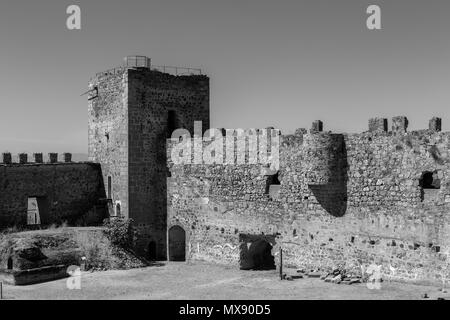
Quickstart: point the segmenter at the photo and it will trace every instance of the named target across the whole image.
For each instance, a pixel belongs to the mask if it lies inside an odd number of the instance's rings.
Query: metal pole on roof
[[[280,280],[283,280],[283,250],[280,245],[280,263],[279,270],[280,276]]]

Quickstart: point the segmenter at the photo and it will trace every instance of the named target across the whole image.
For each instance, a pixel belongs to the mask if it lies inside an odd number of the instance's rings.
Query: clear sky
[[[450,127],[450,1],[381,0],[238,0],[91,0],[87,1],[47,0],[1,0],[0,9],[0,151],[21,152],[87,152],[87,99],[79,95],[86,91],[89,78],[97,72],[120,65],[125,55],[140,54],[151,57],[154,64],[200,67],[211,77],[211,105],[212,127],[242,128],[274,126],[291,133],[295,128],[308,127],[314,119],[324,120],[325,129],[337,132],[363,132],[370,117],[404,115],[409,118],[411,130],[425,128],[433,115],[442,116],[444,131]],[[66,8],[71,4],[78,4],[82,11],[82,31],[69,31],[66,27]],[[366,9],[371,3],[381,6],[382,30],[372,32],[366,28]]]

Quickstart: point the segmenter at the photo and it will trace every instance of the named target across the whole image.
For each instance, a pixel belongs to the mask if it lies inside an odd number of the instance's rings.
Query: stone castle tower
[[[151,259],[165,259],[167,255],[167,180],[168,172],[167,165],[166,140],[176,128],[184,128],[193,133],[194,121],[203,121],[203,132],[210,126],[209,103],[209,78],[196,69],[152,66],[149,58],[134,56],[126,58],[123,66],[97,74],[89,83],[89,160],[101,164],[102,172],[109,205],[110,216],[120,216],[133,219],[139,233],[136,251]]]

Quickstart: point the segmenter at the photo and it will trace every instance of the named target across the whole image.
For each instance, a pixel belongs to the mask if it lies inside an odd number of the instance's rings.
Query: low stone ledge
[[[59,279],[64,278],[69,276],[67,270],[68,266],[64,265],[57,265],[53,266],[47,266],[39,268],[34,269],[22,270],[0,270],[0,280],[6,284],[11,285],[29,285]]]

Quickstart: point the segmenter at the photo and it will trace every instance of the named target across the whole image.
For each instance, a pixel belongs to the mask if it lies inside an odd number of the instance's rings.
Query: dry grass
[[[54,226],[56,227],[43,230],[16,232],[9,230],[0,237],[0,269],[5,267],[7,259],[13,256],[15,269],[20,270],[38,268],[45,266],[60,265],[80,265],[83,257],[85,258],[87,268],[98,270],[117,269],[125,269],[145,266],[144,262],[137,258],[131,253],[111,244],[109,240],[104,236],[102,228],[69,228],[65,226]]]

